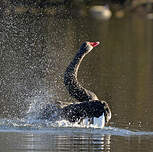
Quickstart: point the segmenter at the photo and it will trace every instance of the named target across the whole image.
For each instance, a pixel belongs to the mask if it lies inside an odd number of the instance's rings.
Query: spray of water
[[[30,99],[31,101],[29,108],[27,111],[26,117],[23,119],[28,123],[38,122],[40,123],[36,125],[41,125],[45,123],[45,126],[59,127],[85,127],[90,128],[88,127],[97,128],[104,128],[105,123],[105,119],[104,115],[98,118],[94,118],[93,122],[95,123],[93,124],[89,124],[89,119],[87,118],[82,121],[82,123],[77,123],[79,122],[73,123],[68,122],[70,121],[64,120],[54,121],[54,122],[50,120],[42,120],[38,119],[40,116],[46,105],[49,104],[49,100],[52,96],[51,94],[49,99],[49,94],[46,94],[46,96],[37,96]]]

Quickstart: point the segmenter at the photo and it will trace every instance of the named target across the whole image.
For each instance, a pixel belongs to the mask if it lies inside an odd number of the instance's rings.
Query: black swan
[[[81,46],[79,50],[72,61],[67,68],[64,75],[64,83],[71,96],[75,98],[79,101],[79,103],[71,104],[62,108],[60,106],[56,106],[51,104],[46,105],[46,107],[41,113],[40,118],[43,119],[47,119],[53,121],[64,119],[69,121],[72,122],[76,122],[81,123],[83,120],[88,119],[90,123],[94,123],[94,118],[97,118],[104,119],[103,126],[110,120],[111,116],[111,111],[108,105],[105,101],[100,101],[96,95],[92,92],[86,89],[80,85],[77,79],[77,75],[80,64],[82,60],[95,46],[99,45],[99,42],[86,42],[81,45]]]

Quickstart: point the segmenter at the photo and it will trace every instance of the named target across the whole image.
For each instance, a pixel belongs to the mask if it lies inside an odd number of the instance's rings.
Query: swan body
[[[64,77],[64,83],[71,96],[78,100],[78,103],[74,104],[71,104],[62,108],[51,104],[47,105],[45,109],[41,112],[41,116],[39,118],[43,119],[47,119],[53,121],[64,119],[69,121],[70,122],[86,123],[91,124],[95,124],[95,123],[99,126],[104,127],[105,124],[110,120],[111,116],[111,111],[108,105],[105,101],[100,101],[94,92],[91,91],[86,89],[78,82],[77,75],[79,67],[83,59],[92,49],[98,45],[99,45],[99,42],[86,42],[84,43],[83,43],[73,59],[70,63],[65,72]]]

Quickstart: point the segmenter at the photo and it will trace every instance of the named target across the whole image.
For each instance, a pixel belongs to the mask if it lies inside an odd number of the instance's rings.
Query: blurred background
[[[100,41],[102,44],[95,48],[83,61],[79,70],[78,79],[83,86],[95,92],[99,98],[107,101],[112,111],[112,117],[110,125],[115,127],[128,128],[143,130],[153,130],[152,126],[153,120],[153,112],[152,108],[153,104],[153,16],[153,0],[53,0],[1,0],[0,3],[0,106],[0,118],[21,118],[25,116],[29,110],[30,105],[34,105],[35,108],[47,103],[55,103],[60,102],[65,105],[76,101],[70,97],[63,83],[63,76],[66,68],[80,46],[85,41]]]

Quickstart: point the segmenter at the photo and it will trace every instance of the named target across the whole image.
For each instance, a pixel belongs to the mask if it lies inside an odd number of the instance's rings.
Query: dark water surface
[[[121,152],[125,151],[132,152],[153,152],[153,69],[153,21],[134,15],[120,19],[113,18],[108,21],[97,21],[89,17],[74,17],[66,10],[54,9],[52,15],[40,14],[38,15],[29,13],[13,14],[2,14],[0,17],[0,102],[0,151],[10,152],[17,151],[23,152],[36,151],[94,151]],[[60,101],[65,104],[75,101],[74,99],[70,98],[63,84],[63,74],[66,67],[75,54],[81,43],[87,41],[100,41],[102,44],[95,48],[82,62],[79,73],[79,81],[87,88],[94,91],[100,99],[106,100],[110,105],[112,112],[112,119],[106,128],[100,129],[94,127],[88,128],[66,124],[52,124],[48,122],[37,122],[35,118],[44,104]]]
[[[1,150],[6,152],[13,151],[26,151],[24,152],[31,151],[105,151],[109,152],[111,151],[115,152],[130,151],[134,152],[135,151],[146,151],[151,152],[153,149],[153,144],[152,146],[153,138],[153,132],[134,132],[122,129],[113,128],[109,127],[105,127],[104,129],[89,128],[80,128],[70,127],[72,128],[66,127],[67,128],[61,127],[63,128],[45,128],[37,130],[35,129],[28,130],[26,129],[12,129],[6,130],[8,129],[1,130],[0,136],[1,140],[0,147],[1,145]]]

